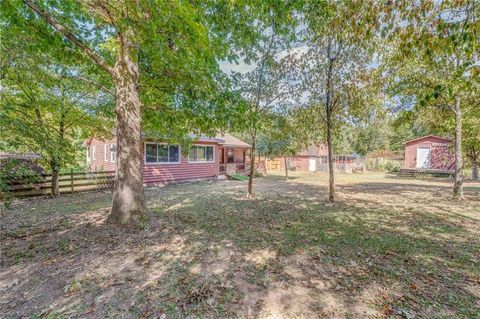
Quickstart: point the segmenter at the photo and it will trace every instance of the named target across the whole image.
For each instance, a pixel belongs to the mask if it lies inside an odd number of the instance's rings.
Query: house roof
[[[452,142],[452,140],[448,138],[432,135],[428,135],[421,137],[407,141],[406,140],[405,144],[409,143],[414,142],[428,138],[435,138],[450,142]]]
[[[224,146],[237,147],[249,148],[252,146],[251,145],[227,133],[222,133],[224,134],[216,134],[218,135],[214,138],[220,140],[219,144]]]
[[[312,144],[306,149],[296,155],[299,156],[319,156],[323,155],[327,153],[325,144],[321,144],[315,145],[316,144]]]
[[[205,142],[217,143],[220,145],[225,146],[245,148],[250,148],[251,145],[235,137],[228,133],[220,133],[213,137],[203,136],[199,136],[192,134],[189,137],[198,141]],[[84,147],[90,144],[93,138],[91,137],[84,142]],[[152,133],[146,132],[148,133],[143,133],[143,137],[153,137]]]

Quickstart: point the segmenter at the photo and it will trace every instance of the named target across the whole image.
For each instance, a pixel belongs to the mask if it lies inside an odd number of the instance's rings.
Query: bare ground
[[[256,199],[245,200],[246,183],[233,181],[203,182],[146,190],[149,208],[148,219],[135,226],[121,228],[105,223],[111,196],[108,192],[67,195],[55,199],[39,198],[15,203],[12,210],[2,212],[1,235],[0,314],[2,318],[224,318],[480,318],[480,184],[466,183],[466,200],[460,204],[451,201],[451,184],[441,180],[428,181],[404,180],[376,174],[338,175],[338,203],[326,204],[326,175],[296,173],[287,183],[279,175],[260,178],[255,181]]]

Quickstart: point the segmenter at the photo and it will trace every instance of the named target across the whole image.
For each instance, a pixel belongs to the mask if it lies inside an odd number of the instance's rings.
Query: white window
[[[96,160],[96,147],[94,144],[92,147],[92,160]]]
[[[110,156],[111,162],[115,163],[116,159],[116,145],[114,144],[110,144]]]
[[[189,157],[189,162],[214,162],[214,147],[212,146],[194,145],[190,148]]]
[[[108,154],[109,156],[108,148],[108,144],[104,144],[104,161],[107,162],[109,161]]]
[[[86,155],[87,163],[90,163],[91,160],[90,155],[91,157],[90,150],[90,145],[88,145],[86,149]]]
[[[152,143],[145,143],[145,163],[180,163],[180,147],[177,145],[158,144]]]

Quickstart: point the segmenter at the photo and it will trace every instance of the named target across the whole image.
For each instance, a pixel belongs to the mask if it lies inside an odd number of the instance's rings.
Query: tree
[[[479,106],[478,101],[479,54],[480,40],[478,36],[480,30],[479,19],[479,11],[480,3],[476,1],[447,1],[437,2],[432,0],[419,3],[411,2],[405,3],[400,7],[392,8],[392,23],[393,31],[390,36],[391,44],[396,50],[390,58],[390,63],[403,66],[401,68],[395,67],[395,84],[401,86],[415,97],[415,110],[428,109],[432,112],[447,111],[454,120],[455,152],[455,178],[452,196],[456,199],[463,199],[463,175],[462,136],[464,116]],[[465,103],[476,98],[476,103]]]
[[[369,64],[371,63],[374,44],[372,37],[379,25],[377,14],[379,7],[378,3],[347,1],[342,2],[330,1],[306,1],[304,8],[305,21],[308,26],[305,30],[306,45],[308,49],[303,58],[302,70],[305,74],[305,86],[309,92],[309,104],[321,107],[317,115],[324,122],[328,153],[329,177],[329,201],[335,201],[335,190],[333,153],[334,147],[334,130],[349,117],[354,113],[355,108],[361,109],[369,105],[360,92],[366,92],[365,82],[368,82]],[[319,6],[326,6],[326,10],[319,10]]]
[[[78,77],[72,77],[73,69],[68,69],[52,61],[52,57],[38,51],[31,43],[19,41],[9,33],[10,29],[2,33],[2,53],[1,67],[2,89],[0,93],[0,124],[2,128],[0,135],[4,148],[32,152],[42,155],[42,162],[52,171],[51,188],[51,194],[55,196],[59,194],[59,186],[58,182],[60,169],[68,164],[76,164],[77,142],[82,135],[105,135],[110,133],[109,127],[108,108],[111,104],[112,99],[99,91],[97,87],[86,84],[78,80],[79,69],[74,70]]]
[[[253,184],[255,165],[255,155],[258,139],[258,135],[268,127],[274,113],[284,109],[292,90],[288,75],[291,64],[291,56],[287,55],[283,57],[279,56],[288,49],[295,36],[295,21],[292,16],[296,5],[296,1],[280,3],[276,1],[265,1],[260,8],[263,19],[252,22],[259,36],[253,45],[245,49],[243,55],[245,61],[253,66],[253,70],[239,76],[239,90],[244,100],[246,111],[246,115],[242,120],[251,145],[250,156],[250,173],[248,183],[247,198],[253,198]]]
[[[303,149],[307,147],[303,142],[300,134],[302,127],[299,123],[295,121],[290,111],[290,114],[282,115],[276,115],[272,120],[272,124],[269,130],[263,133],[258,136],[258,153],[266,157],[283,157],[285,164],[285,177],[288,181],[288,171],[287,158],[296,154]]]
[[[141,143],[141,113],[149,115],[147,125],[175,136],[186,135],[195,125],[212,130],[212,117],[207,117],[203,122],[198,119],[214,106],[222,96],[209,96],[220,84],[218,61],[227,58],[234,58],[230,45],[234,42],[248,41],[246,36],[241,37],[229,31],[255,14],[255,7],[243,2],[231,5],[223,1],[191,2],[153,1],[74,1],[42,2],[31,0],[1,2],[2,20],[5,26],[16,26],[18,36],[37,43],[38,49],[73,51],[78,60],[89,61],[92,73],[102,73],[107,87],[114,87],[115,101],[115,121],[117,145],[117,166],[110,219],[117,224],[127,223],[131,216],[143,215],[146,208],[143,190]],[[164,124],[176,124],[166,128]]]

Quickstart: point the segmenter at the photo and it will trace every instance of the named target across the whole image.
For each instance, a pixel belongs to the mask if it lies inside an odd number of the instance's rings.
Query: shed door
[[[430,168],[430,148],[428,147],[418,147],[417,150],[417,154],[416,167],[419,168]]]
[[[316,171],[316,158],[310,158],[309,161],[309,171],[313,172]]]

